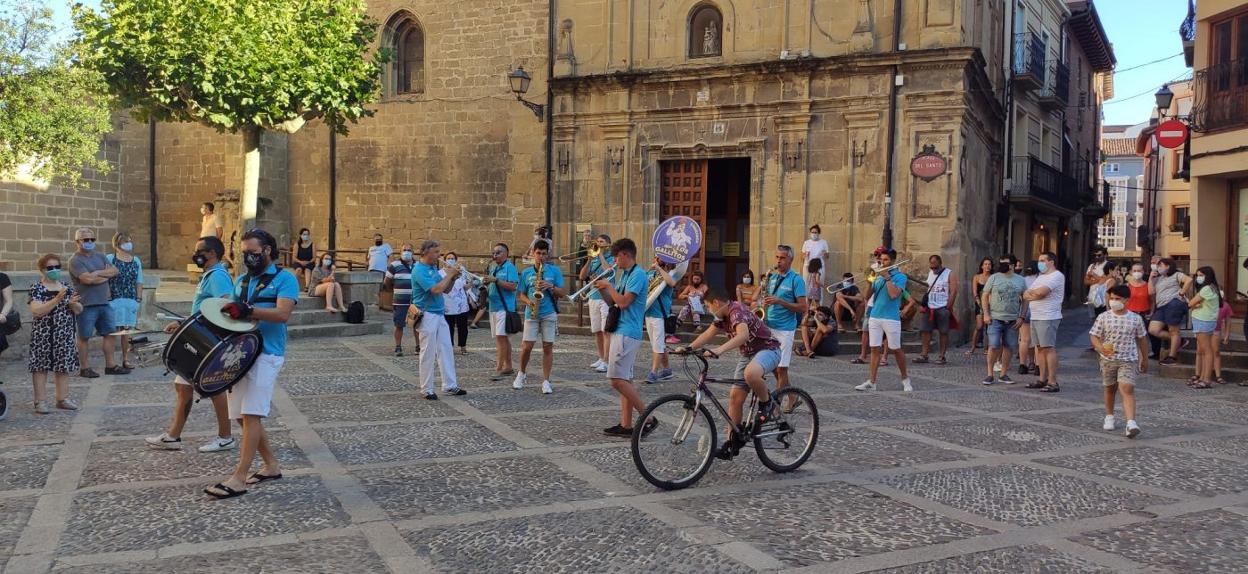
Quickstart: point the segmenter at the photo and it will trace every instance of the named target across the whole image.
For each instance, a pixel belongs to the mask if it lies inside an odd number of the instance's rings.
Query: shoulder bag
[[[521,315],[513,309],[508,309],[505,294],[501,288],[496,286],[496,290],[504,307],[505,314],[505,323],[504,328],[507,335],[518,333],[523,330],[523,319]],[[498,272],[502,270],[502,266],[500,266],[494,273],[496,281],[498,276]]]

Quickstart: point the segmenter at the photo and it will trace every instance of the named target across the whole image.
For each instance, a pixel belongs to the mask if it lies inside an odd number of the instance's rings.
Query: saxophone
[[[761,295],[756,298],[757,306],[753,313],[761,320],[766,321],[766,306],[761,303],[763,299],[770,295],[770,277],[777,269],[773,267],[772,269],[762,275],[761,280]]]
[[[544,279],[543,270],[544,272],[544,262],[540,260],[536,260],[534,266],[535,273],[534,282],[534,293],[529,299],[530,315],[533,320],[539,319],[539,311],[540,305],[545,297],[544,291],[536,289],[536,284]]]

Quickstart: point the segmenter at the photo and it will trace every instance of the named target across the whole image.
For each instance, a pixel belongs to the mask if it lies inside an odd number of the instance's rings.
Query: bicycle
[[[667,395],[652,402],[638,420],[647,421],[653,416],[659,421],[675,423],[672,433],[635,431],[631,440],[632,458],[641,475],[650,483],[664,490],[677,490],[693,485],[707,473],[717,450],[717,425],[703,399],[708,399],[724,420],[730,420],[727,411],[710,391],[709,384],[744,384],[742,379],[718,379],[707,376],[709,364],[700,352],[687,349],[668,349],[669,356],[684,357],[683,369],[694,385],[691,393]],[[755,428],[758,400],[752,394],[740,424],[734,426],[729,440],[735,441],[734,454],[746,445],[743,436],[752,441],[760,461],[773,472],[784,473],[794,471],[807,461],[813,452],[818,438],[819,420],[816,405],[807,392],[794,387],[788,387],[772,393],[772,400],[777,401],[776,418]],[[700,363],[697,375],[693,374],[690,357]],[[782,459],[784,453],[790,454],[790,458]]]

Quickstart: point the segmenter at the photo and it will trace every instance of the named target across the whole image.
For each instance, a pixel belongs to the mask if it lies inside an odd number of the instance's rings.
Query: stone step
[[[1161,365],[1159,373],[1162,377],[1172,379],[1186,380],[1195,374],[1195,368],[1193,364],[1177,364],[1175,365]],[[1232,368],[1224,365],[1222,371],[1224,379],[1231,383],[1237,383],[1243,381],[1248,381],[1248,369],[1242,368]]]
[[[1248,352],[1243,352],[1220,350],[1221,361],[1224,368],[1233,368],[1248,369]],[[1194,365],[1196,358],[1195,343],[1191,347],[1180,351],[1179,356],[1180,363],[1186,365]]]
[[[351,324],[343,322],[328,324],[319,324],[292,326],[288,328],[288,338],[292,339],[315,338],[329,338],[350,337],[381,334],[387,331],[387,324],[375,321],[356,324]]]

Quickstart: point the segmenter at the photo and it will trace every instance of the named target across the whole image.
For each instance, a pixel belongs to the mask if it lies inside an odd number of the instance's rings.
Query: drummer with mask
[[[232,475],[221,482],[204,489],[205,493],[219,499],[232,498],[246,493],[249,486],[282,478],[279,465],[262,423],[269,413],[276,380],[283,365],[287,336],[287,323],[301,292],[296,277],[287,270],[279,270],[274,263],[279,253],[276,239],[263,229],[253,229],[242,236],[242,247],[246,273],[238,278],[233,293],[234,301],[222,307],[223,313],[236,320],[256,321],[263,340],[262,352],[253,366],[228,393],[229,418],[241,420],[242,434],[239,462]],[[259,471],[251,473],[251,466],[257,452],[264,463]]]
[[[208,298],[230,298],[233,291],[233,282],[223,262],[225,247],[217,236],[207,236],[200,239],[196,245],[192,260],[203,271],[195,293],[191,309],[192,315],[199,312],[201,304]],[[150,448],[158,450],[181,450],[183,446],[181,435],[190,412],[194,397],[191,383],[178,375],[174,380],[176,396],[172,421],[167,431],[158,436],[144,439]],[[218,432],[216,437],[198,448],[199,452],[209,453],[237,448],[237,441],[232,435],[225,394],[215,394],[211,398],[217,421]],[[173,334],[179,326],[179,322],[171,322],[163,329],[167,333]]]

